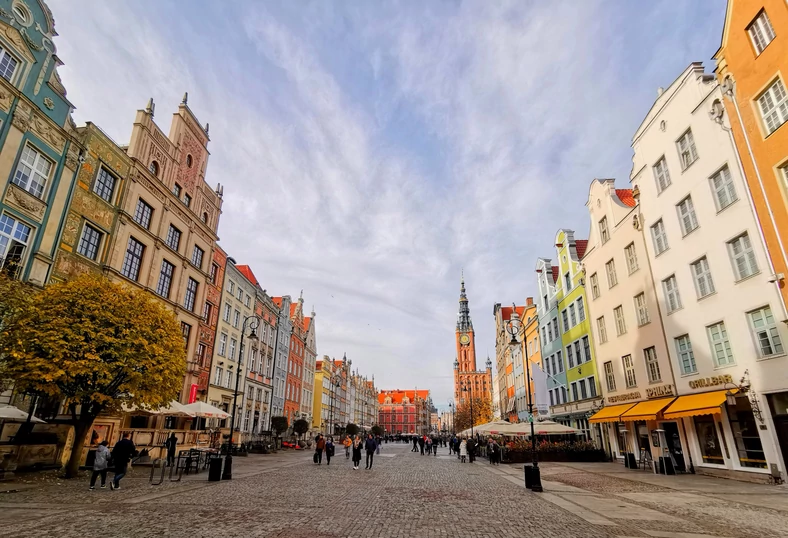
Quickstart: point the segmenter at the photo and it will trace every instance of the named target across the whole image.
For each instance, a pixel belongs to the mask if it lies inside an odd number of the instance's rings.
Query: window
[[[553,320],[553,334],[555,335],[555,339],[559,337],[558,320],[559,319],[555,318]]]
[[[572,288],[571,281],[570,272],[568,272],[564,275],[565,281],[565,287],[566,291],[570,290]]]
[[[590,397],[592,398],[597,396],[596,386],[595,381],[595,377],[590,375],[587,379],[589,394]]]
[[[691,197],[689,196],[676,205],[681,229],[684,236],[695,230],[698,226],[698,223]]]
[[[621,305],[614,308],[614,317],[616,325],[616,331],[618,336],[624,335],[627,331],[626,326],[623,309]]]
[[[83,227],[82,234],[78,245],[77,252],[83,256],[95,261],[98,255],[98,251],[103,235],[99,230],[89,224],[85,223]]]
[[[112,203],[113,195],[117,179],[112,175],[102,166],[99,170],[97,177],[94,183],[93,191],[99,196],[107,202]]]
[[[577,323],[577,321],[575,311],[575,303],[571,303],[568,308],[571,325],[573,328]]]
[[[180,198],[182,190],[181,186],[177,183],[175,183],[173,189],[173,195],[174,193],[176,197]]]
[[[786,95],[786,91],[782,81],[778,78],[757,101],[759,105],[763,121],[768,134],[772,133],[784,123],[788,120],[788,99]]]
[[[210,302],[206,301],[204,305],[203,316],[203,320],[207,323],[211,323],[212,312],[214,307]]]
[[[654,346],[644,349],[644,355],[649,383],[656,383],[661,381],[661,375],[655,347]]]
[[[757,345],[760,357],[764,358],[776,355],[782,354],[784,350],[776,323],[770,308],[768,306],[755,311],[749,312],[748,315]]]
[[[26,191],[41,199],[52,168],[52,163],[40,153],[32,148],[30,145],[26,145],[23,150],[15,173],[12,182]]]
[[[702,298],[715,292],[714,286],[707,259],[705,256],[692,264],[691,265],[691,270],[698,298]]]
[[[738,199],[734,184],[729,169],[726,164],[720,171],[713,175],[710,179],[717,210],[719,211],[729,206]]]
[[[577,364],[578,365],[582,364],[584,361],[582,353],[581,344],[580,340],[578,340],[573,343]]]
[[[720,465],[724,464],[724,459],[722,455],[720,442],[715,425],[715,415],[698,415],[693,418],[703,463],[719,464]]]
[[[607,336],[604,316],[597,318],[597,327],[600,343],[606,343],[608,340]]]
[[[232,371],[228,371],[227,373],[226,380],[226,385],[225,383],[226,388],[231,388],[232,384]]]
[[[168,234],[166,240],[166,244],[175,251],[178,251],[181,235],[181,231],[171,224],[169,227]]]
[[[232,295],[233,293],[234,295],[235,285],[233,281],[229,281],[228,288],[228,292]]]
[[[246,295],[244,304],[247,308],[250,307],[251,303],[251,299],[250,295]]]
[[[192,326],[184,322],[181,322],[181,329],[185,347],[188,348],[191,330]]]
[[[570,345],[566,347],[566,350],[569,368],[574,368],[575,364],[574,363],[574,354],[572,345]]]
[[[584,306],[583,302],[582,297],[577,300],[576,305],[577,303],[578,318],[580,322],[584,321],[586,316],[585,315]]]
[[[606,381],[607,388],[608,392],[614,392],[616,389],[615,375],[614,374],[612,361],[608,361],[604,363],[604,369]]]
[[[571,389],[572,393],[573,401],[577,401],[579,399],[577,383],[572,381],[571,385]]]
[[[631,355],[625,355],[622,359],[625,378],[626,386],[627,388],[631,388],[637,385],[635,373],[633,360]]]
[[[585,360],[587,362],[591,360],[591,358],[590,341],[588,336],[584,336],[581,340],[582,340],[583,350],[584,348]]]
[[[134,281],[139,279],[140,268],[144,250],[144,245],[132,237],[130,237],[128,243],[121,271],[122,275]]]
[[[221,385],[221,383],[223,376],[223,369],[217,366],[215,370],[215,375],[214,384],[217,385]]]
[[[693,164],[698,157],[693,136],[691,130],[688,130],[677,142],[677,146],[680,159],[682,166],[682,170],[686,170],[691,164]]]
[[[762,10],[759,14],[747,29],[749,35],[756,50],[757,54],[761,53],[775,37],[775,33],[766,12]]]
[[[564,330],[566,333],[569,329],[568,315],[566,310],[562,310],[562,318]]]
[[[664,156],[654,165],[653,169],[658,193],[660,193],[666,189],[671,183],[670,177],[666,162]]]
[[[625,249],[625,255],[628,271],[630,275],[639,269],[635,246],[634,242],[628,245]]]
[[[683,375],[695,373],[697,370],[690,340],[688,335],[684,335],[674,339],[678,355],[680,370]]]
[[[192,257],[191,261],[194,266],[202,270],[202,264],[204,255],[204,251],[196,245],[194,245]]]
[[[750,276],[758,272],[758,268],[754,253],[747,232],[728,243],[728,248],[734,270],[736,280],[740,280]]]
[[[230,303],[226,303],[224,308],[223,319],[224,322],[230,322],[231,314],[232,309]]]
[[[767,468],[767,462],[758,432],[758,427],[753,414],[750,399],[745,395],[737,395],[735,405],[726,404],[726,407],[738,457],[742,467]]]
[[[11,81],[18,63],[16,59],[9,54],[3,47],[0,47],[0,75],[7,80]]]
[[[640,293],[634,297],[634,301],[635,309],[637,317],[638,326],[642,326],[650,322],[649,314],[648,312],[647,305],[644,293]]]
[[[586,379],[582,379],[577,382],[579,383],[578,384],[580,389],[580,395],[581,399],[587,399],[588,397],[587,389],[586,384]]]
[[[711,346],[715,367],[719,367],[728,366],[734,364],[734,360],[730,344],[724,322],[720,322],[707,327],[707,331]]]
[[[668,243],[662,219],[661,219],[651,226],[651,233],[655,251],[655,255],[659,255],[668,249]]]
[[[226,355],[227,341],[227,334],[223,332],[220,336],[218,350],[218,355],[223,357]]]
[[[548,323],[546,327],[547,327],[547,337],[545,340],[546,344],[548,342],[552,342],[554,338],[553,339],[552,323]],[[544,332],[544,328],[543,326],[543,330]]]
[[[134,220],[145,229],[149,229],[153,210],[151,206],[144,201],[141,197],[138,201],[135,211]]]
[[[567,391],[565,386],[561,386],[561,393],[562,403],[567,403],[568,398],[567,397]]]
[[[149,165],[149,170],[151,174],[157,177],[158,177],[159,171],[159,167],[158,163],[154,160]]]
[[[241,314],[239,310],[235,310],[234,312],[233,323],[233,327],[238,328],[240,324],[240,320]]]
[[[593,299],[597,299],[600,295],[600,292],[597,273],[593,273],[590,277],[590,281],[592,294]]]
[[[243,299],[243,289],[239,286],[238,288],[237,299],[240,301],[244,300]]]
[[[156,293],[165,298],[169,298],[172,280],[174,269],[174,265],[166,260],[163,260],[161,266],[160,275],[156,289]]]
[[[562,351],[558,350],[556,353],[557,364],[558,368],[558,372],[561,373],[564,371],[564,366],[562,356]]]
[[[216,285],[217,283],[219,267],[216,263],[212,263],[210,273],[210,280],[212,284]]]
[[[12,278],[16,278],[32,229],[28,226],[3,213],[0,217],[0,268]]]
[[[234,337],[230,339],[229,354],[229,359],[234,360],[235,360],[236,349],[237,347],[237,341]],[[239,359],[241,358],[239,355]]]
[[[615,260],[611,259],[605,264],[607,277],[609,288],[611,288],[617,285],[617,278],[614,261]]]
[[[608,240],[609,242],[610,236],[606,217],[603,217],[599,222],[599,228],[600,236],[602,244],[605,244]]]
[[[190,195],[188,194],[184,194],[183,201],[187,208],[190,207],[191,201],[192,199]]]
[[[543,326],[541,329],[542,337],[543,341],[547,342],[547,334],[546,327],[548,326]]]
[[[195,303],[198,286],[198,282],[192,278],[188,278],[185,295],[184,304],[184,308],[193,312]]]
[[[682,307],[676,279],[674,274],[663,281],[663,289],[666,297],[666,301],[668,309],[668,313],[674,312]]]

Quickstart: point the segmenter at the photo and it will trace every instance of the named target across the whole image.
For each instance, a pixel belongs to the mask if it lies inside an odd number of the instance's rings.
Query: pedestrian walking
[[[325,439],[322,434],[318,434],[315,445],[316,446],[315,453],[313,459],[314,463],[318,464],[318,465],[322,464],[322,459],[323,451],[325,447]]]
[[[413,446],[411,452],[417,452],[417,439],[415,436],[412,438]]]
[[[175,461],[175,457],[177,445],[177,439],[174,433],[171,433],[170,437],[165,441],[165,447],[167,451],[167,467],[174,465]]]
[[[365,469],[371,470],[373,462],[375,452],[377,449],[377,445],[371,433],[365,443],[366,457],[366,465]]]
[[[127,473],[129,462],[137,453],[136,447],[129,437],[129,433],[124,433],[121,440],[119,440],[113,448],[111,456],[113,461],[115,474],[111,483],[110,481],[110,489],[115,490],[120,489],[120,481]]]
[[[420,436],[418,439],[418,442],[420,450],[420,453],[423,457],[424,453],[424,450],[426,441],[425,441],[424,437]]]
[[[350,459],[350,449],[353,443],[350,436],[348,436],[350,435],[346,436],[343,442],[343,446],[345,447],[345,451],[346,459]]]
[[[376,443],[376,454],[380,455],[380,448],[382,443],[381,441],[381,437],[379,436],[378,435],[375,439]]]
[[[498,465],[500,464],[501,456],[501,447],[494,439],[491,444],[489,449],[490,453],[490,460],[491,464]]]
[[[360,463],[361,459],[362,447],[362,442],[360,438],[356,436],[352,443],[352,461],[354,470],[358,470]]]
[[[467,443],[465,439],[464,439],[460,442],[459,449],[459,457],[461,461],[461,463],[465,463],[467,455]]]
[[[332,437],[328,437],[328,439],[325,445],[325,449],[326,455],[327,465],[330,465],[330,460],[333,455],[334,455],[335,449],[335,448]]]
[[[107,441],[103,440],[99,445],[96,451],[91,476],[89,489],[94,490],[97,477],[101,475],[101,488],[106,489],[106,479],[110,456],[111,456]]]
[[[433,456],[437,457],[437,454],[439,446],[439,439],[436,439],[433,443],[433,447],[432,445],[433,451]]]

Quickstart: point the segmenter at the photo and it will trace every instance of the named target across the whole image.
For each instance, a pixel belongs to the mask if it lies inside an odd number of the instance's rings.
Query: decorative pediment
[[[15,51],[21,55],[31,64],[36,61],[30,46],[23,37],[19,30],[1,20],[0,21],[0,31],[5,39],[14,45]]]

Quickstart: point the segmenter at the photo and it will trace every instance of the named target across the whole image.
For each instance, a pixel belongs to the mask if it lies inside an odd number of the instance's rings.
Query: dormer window
[[[2,47],[0,47],[0,75],[7,80],[11,81],[15,72],[18,62],[14,57],[9,54],[9,52]]]

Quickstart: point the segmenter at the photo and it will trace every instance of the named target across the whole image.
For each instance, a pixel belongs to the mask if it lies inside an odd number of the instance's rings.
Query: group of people
[[[478,450],[483,447],[481,441],[472,437],[466,438],[460,438],[453,436],[449,442],[449,454],[456,453],[458,459],[463,463],[467,462],[474,463]],[[501,463],[503,449],[500,444],[493,438],[488,438],[486,445],[486,454],[490,464],[497,465]]]
[[[421,455],[429,454],[431,453],[435,456],[437,456],[438,447],[446,444],[445,440],[439,437],[433,437],[424,435],[422,436],[416,436],[412,437],[413,448],[412,448],[411,452],[420,452]]]
[[[350,459],[352,454],[353,469],[358,471],[362,455],[362,450],[366,452],[366,470],[371,470],[372,468],[375,453],[380,453],[380,438],[376,439],[372,434],[368,434],[367,439],[363,440],[359,435],[352,436],[347,436],[343,439],[342,443],[345,448],[346,459]],[[331,458],[335,453],[335,446],[333,437],[330,436],[326,437],[319,433],[315,440],[315,453],[313,457],[313,462],[318,465],[322,465],[323,453],[325,452],[326,460],[326,464],[330,465]]]
[[[114,475],[112,480],[109,485],[111,490],[120,490],[120,480],[126,475],[131,460],[138,453],[134,444],[129,437],[129,433],[124,433],[121,438],[110,451],[106,440],[101,441],[96,451],[91,476],[89,489],[94,491],[97,478],[101,478],[101,488],[106,489],[106,483],[107,473],[111,465],[114,469]]]

